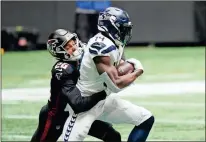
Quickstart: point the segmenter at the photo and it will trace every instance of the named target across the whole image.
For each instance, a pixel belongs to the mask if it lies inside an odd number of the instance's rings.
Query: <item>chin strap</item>
[[[124,47],[126,46],[123,46],[119,45],[119,55],[118,64],[117,64],[118,66],[120,62],[124,51]]]

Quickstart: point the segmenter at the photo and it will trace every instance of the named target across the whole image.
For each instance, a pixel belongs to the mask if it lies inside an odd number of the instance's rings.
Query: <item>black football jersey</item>
[[[57,107],[61,110],[65,108],[67,103],[66,98],[66,94],[63,93],[65,92],[69,92],[74,89],[75,86],[77,82],[79,75],[78,67],[78,63],[76,62],[69,62],[57,61],[52,68],[51,72],[52,78],[51,76],[50,87],[51,87],[50,90],[51,95],[50,98],[50,106],[53,108],[57,108]]]
[[[105,91],[102,91],[94,94],[88,97],[85,97],[81,96],[81,92],[80,91],[76,86],[76,84],[78,80],[80,74],[78,69],[79,67],[79,63],[77,62],[69,62],[59,61],[54,64],[54,65],[51,71],[52,76],[50,84],[51,89],[50,90],[50,94],[49,106],[52,110],[60,112],[63,112],[67,104],[68,103],[74,111],[76,113],[82,112],[86,111],[90,109],[101,100],[105,99],[106,95]]]

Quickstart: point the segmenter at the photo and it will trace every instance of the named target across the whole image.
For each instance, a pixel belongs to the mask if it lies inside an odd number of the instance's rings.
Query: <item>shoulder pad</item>
[[[114,45],[108,46],[107,47],[104,43],[100,42],[96,42],[92,44],[91,45],[89,48],[89,52],[92,54],[101,55],[102,54],[106,54],[112,51],[117,49]]]
[[[52,70],[52,75],[56,77],[57,77],[58,80],[60,80],[60,78],[64,76],[64,77],[68,75],[73,73],[74,69],[75,68],[71,65],[67,63],[63,62],[59,62],[55,64]]]
[[[92,44],[91,45],[89,49],[89,52],[93,54],[98,54],[98,52],[106,47],[106,44],[105,44],[101,42],[95,42]]]
[[[99,51],[100,50],[104,48],[105,46],[106,48],[106,44],[105,44],[101,42],[93,42],[95,43],[91,44],[91,48],[96,49]]]
[[[89,52],[91,57],[93,58],[97,56],[113,56],[113,51],[116,50],[117,50],[117,48],[111,40],[99,33],[98,34],[94,36],[94,37],[90,39],[87,45],[88,49],[88,53]]]

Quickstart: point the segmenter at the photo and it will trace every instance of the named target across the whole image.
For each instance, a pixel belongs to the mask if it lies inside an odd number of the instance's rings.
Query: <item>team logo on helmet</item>
[[[48,39],[47,46],[47,47],[50,53],[55,56],[56,54],[57,47],[56,49],[56,47],[58,43],[58,40],[56,39],[50,39],[49,41]]]

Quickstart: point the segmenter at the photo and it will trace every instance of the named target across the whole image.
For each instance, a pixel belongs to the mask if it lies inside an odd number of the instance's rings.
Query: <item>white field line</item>
[[[157,101],[153,102],[141,102],[143,101],[139,102],[138,101],[137,105],[141,105],[145,106],[143,105],[150,106],[165,106],[180,107],[205,107],[205,103],[181,103],[167,102],[155,102]]]
[[[140,103],[139,101],[137,105],[142,106],[165,106],[180,107],[205,107],[205,103],[183,103],[185,102],[181,103],[167,102],[161,102],[157,101],[151,102],[149,101],[148,103],[147,101],[145,102],[141,101]],[[12,105],[16,105],[21,104],[21,102],[13,101],[5,101],[1,103],[3,104]]]
[[[134,84],[121,91],[120,93],[114,95],[130,96],[134,96],[141,97],[155,95],[179,95],[193,93],[205,93],[205,81],[194,81],[190,82],[175,82],[155,83],[141,83]],[[25,100],[30,101],[28,100],[36,101],[43,100],[48,98],[50,94],[50,89],[48,88],[19,88],[17,89],[3,89],[2,92],[2,99],[3,101],[16,100]]]
[[[172,74],[163,74],[149,75],[145,75],[141,77],[145,79],[147,80],[151,80],[158,79],[162,78],[160,79],[187,79],[195,77],[197,75],[190,73],[176,73]]]
[[[35,115],[36,116],[32,115],[4,115],[6,116],[2,116],[2,118],[11,119],[28,119],[29,120],[38,119],[39,116]]]
[[[2,105],[3,104],[7,105],[5,104],[13,105],[17,105],[22,103],[18,101],[2,101]]]
[[[11,138],[16,139],[20,139],[23,140],[21,139],[26,140],[30,140],[32,136],[31,134],[31,136],[25,135],[17,135],[6,133],[8,134],[2,134],[2,138],[4,139],[5,138],[13,139]]]
[[[205,81],[195,81],[191,82],[172,82],[158,83],[138,84],[132,85],[129,87],[120,92],[119,95],[126,95],[126,96],[130,95],[135,96],[139,96],[144,97],[142,96],[160,95],[179,95],[193,93],[205,93]]]
[[[174,120],[166,119],[156,119],[156,122],[154,123],[161,123],[176,124],[188,124],[195,125],[199,124],[201,125],[205,125],[205,120],[180,120],[176,119],[178,120],[172,119]],[[7,116],[3,116],[3,118],[10,119],[32,119],[32,120],[34,119],[38,119],[38,116],[34,116],[22,115],[5,115]]]
[[[159,78],[167,80],[170,79],[188,79],[193,78],[197,75],[196,74],[188,73],[175,73],[173,74],[163,74],[149,75],[151,74],[146,75],[146,73],[144,76],[140,77],[145,80],[152,80],[159,79]],[[27,82],[27,84],[38,85],[44,85],[49,84],[50,80],[51,79],[42,79],[34,80],[36,79],[32,80],[31,80]]]
[[[32,136],[24,135],[17,135],[6,133],[7,134],[3,134],[2,137],[2,138],[6,138],[9,139],[7,138],[12,139],[10,138],[25,140],[30,140]],[[148,139],[148,141],[174,141],[174,140],[170,140],[156,139]],[[100,139],[93,138],[95,139],[91,139],[88,141],[96,141]],[[176,141],[187,141],[187,142],[191,140],[175,140]],[[58,140],[58,141],[62,141],[62,137],[61,136]],[[89,140],[84,140],[87,141]],[[90,135],[89,137],[91,137]]]
[[[50,79],[40,79],[36,80],[31,80],[26,83],[34,85],[39,85],[43,84],[46,85],[50,83]]]

